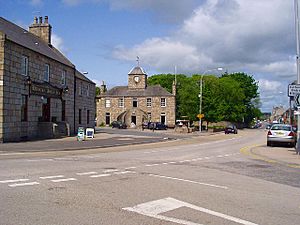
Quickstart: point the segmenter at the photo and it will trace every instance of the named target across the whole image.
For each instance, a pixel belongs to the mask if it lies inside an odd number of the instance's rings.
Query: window
[[[50,74],[50,65],[49,64],[45,64],[44,67],[44,81],[49,82]]]
[[[105,107],[107,108],[111,107],[111,100],[109,99],[105,99]]]
[[[124,107],[124,98],[119,98],[118,103],[118,107]]]
[[[28,119],[28,96],[26,95],[22,95],[21,104],[21,121],[27,121]]]
[[[27,76],[28,74],[28,57],[23,55],[22,54],[21,61],[21,74]]]
[[[137,98],[133,98],[132,103],[132,107],[138,107],[138,102]]]
[[[89,84],[87,85],[86,96],[89,96],[89,93],[90,89]]]
[[[61,76],[61,83],[62,85],[66,85],[66,70],[63,70]]]
[[[90,110],[87,110],[87,124],[91,123],[90,122]]]
[[[161,107],[166,107],[166,98],[161,98]]]
[[[79,95],[82,96],[82,90],[83,92],[82,87],[82,81],[79,86]]]
[[[79,124],[81,124],[82,120],[82,116],[81,118],[82,114],[82,109],[79,109],[79,116],[78,114],[79,118],[78,116],[79,120]]]
[[[146,101],[146,103],[147,107],[151,107],[152,105],[152,99],[151,98],[147,98]]]

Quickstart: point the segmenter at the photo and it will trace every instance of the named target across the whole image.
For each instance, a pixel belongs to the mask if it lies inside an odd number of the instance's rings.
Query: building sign
[[[32,83],[30,93],[33,95],[38,95],[48,97],[57,98],[61,98],[62,90],[58,88],[50,85],[51,84],[46,84]]]
[[[300,94],[300,84],[293,84],[288,85],[288,96],[290,97],[295,96],[299,94]]]

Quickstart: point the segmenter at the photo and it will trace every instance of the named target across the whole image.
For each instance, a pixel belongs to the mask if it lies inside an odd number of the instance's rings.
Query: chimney
[[[100,95],[105,93],[107,90],[106,86],[104,82],[105,81],[102,81],[102,85],[100,87]]]
[[[43,18],[41,17],[39,17],[39,22],[37,17],[34,17],[34,21],[32,25],[29,26],[29,32],[30,32],[37,36],[47,43],[49,45],[51,45],[51,32],[52,28],[48,21],[48,16],[45,16],[44,20],[44,24],[43,22]]]

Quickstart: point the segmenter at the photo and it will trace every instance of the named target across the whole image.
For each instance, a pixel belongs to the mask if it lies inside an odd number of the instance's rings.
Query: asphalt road
[[[258,145],[265,145],[265,131],[254,130],[250,131],[242,131],[237,135],[218,135],[163,143],[150,144],[138,146],[119,147],[123,150],[100,153],[94,150],[78,154],[73,152],[68,152],[61,156],[57,151],[46,155],[40,153],[26,154],[10,159],[0,157],[0,224],[8,225],[29,224],[57,225],[62,224],[110,224],[129,224],[184,224],[191,225],[202,224],[207,225],[234,224],[297,225],[300,220],[300,170],[254,159],[244,153],[246,149]]]

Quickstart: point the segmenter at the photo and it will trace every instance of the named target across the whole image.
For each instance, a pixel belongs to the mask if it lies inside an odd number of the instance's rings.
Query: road
[[[265,131],[259,130],[240,131],[238,135],[227,135],[223,134],[186,140],[150,144],[139,146],[120,147],[120,151],[114,149],[110,152],[85,151],[84,153],[66,152],[62,155],[57,152],[45,155],[38,152],[34,154],[24,154],[20,156],[0,159],[0,224],[6,225],[63,224],[110,224],[129,224],[181,224],[194,225],[198,224],[211,225],[230,224],[263,225],[295,225],[300,223],[300,177],[298,169],[254,159],[250,155],[244,154],[254,146],[265,145]]]

